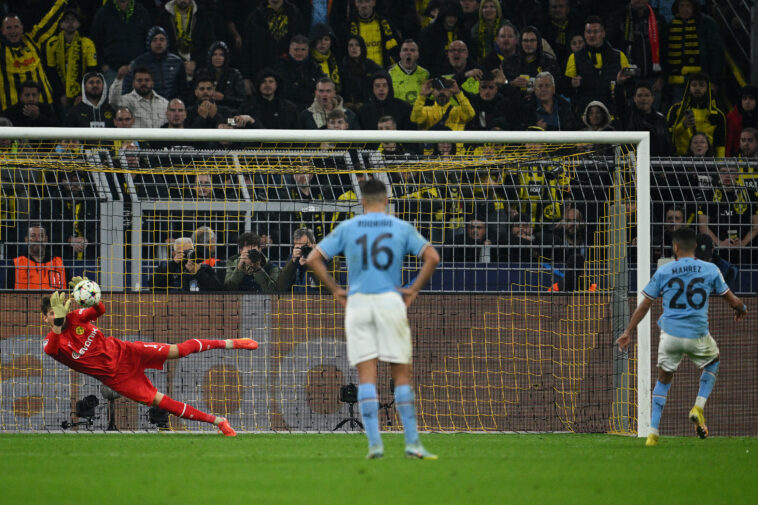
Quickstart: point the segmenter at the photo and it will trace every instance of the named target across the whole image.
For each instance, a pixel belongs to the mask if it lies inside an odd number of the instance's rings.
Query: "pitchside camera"
[[[98,398],[94,395],[89,395],[84,398],[76,402],[76,416],[80,418],[95,418],[95,409],[99,404]]]
[[[344,385],[340,387],[340,401],[351,404],[357,403],[358,399],[357,397],[358,393],[358,389],[355,384],[349,383],[351,384]]]
[[[160,430],[165,429],[169,429],[169,413],[166,411],[157,407],[151,407],[147,413],[148,420],[151,424],[155,425]]]

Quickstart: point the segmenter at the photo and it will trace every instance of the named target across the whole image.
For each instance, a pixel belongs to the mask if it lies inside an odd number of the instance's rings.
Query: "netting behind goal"
[[[63,420],[70,422],[78,400],[93,393],[101,402],[93,428],[104,429],[109,421],[97,381],[66,369],[40,351],[45,330],[39,321],[39,287],[59,289],[71,276],[85,274],[101,283],[108,312],[96,323],[105,333],[122,339],[176,343],[191,338],[253,337],[262,344],[254,353],[213,351],[166,363],[165,370],[147,372],[159,390],[208,412],[227,416],[238,430],[330,431],[349,415],[349,404],[340,401],[340,386],[357,383],[357,373],[347,365],[342,308],[292,257],[306,227],[317,242],[344,220],[361,212],[359,181],[368,176],[382,179],[391,190],[390,212],[413,223],[436,246],[443,260],[426,290],[409,312],[414,341],[414,372],[420,428],[443,431],[557,431],[635,433],[637,429],[637,353],[618,354],[613,344],[635,303],[636,275],[633,243],[637,237],[636,151],[633,145],[431,142],[426,144],[382,142],[214,142],[209,139],[157,142],[108,141],[106,137],[96,142],[13,142],[3,151],[2,250],[0,309],[0,430],[57,430]],[[115,426],[127,430],[154,429],[146,408],[118,398],[113,404]],[[382,366],[378,384],[383,430],[401,429],[392,399],[388,367]],[[238,236],[250,231],[260,238],[261,270],[239,263]],[[344,262],[338,257],[329,267],[342,284],[348,282]],[[420,263],[410,256],[405,260],[404,282],[411,282]],[[204,425],[171,418],[171,429],[204,430]],[[180,251],[192,250],[193,266],[177,258]],[[26,255],[40,261],[20,265],[16,258]],[[62,268],[42,263],[59,256]],[[192,274],[196,266],[212,275]]]

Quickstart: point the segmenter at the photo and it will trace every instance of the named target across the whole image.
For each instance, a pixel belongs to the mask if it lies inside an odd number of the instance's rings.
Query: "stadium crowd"
[[[652,156],[757,157],[758,148],[758,87],[746,85],[728,115],[719,104],[724,62],[719,27],[701,0],[415,0],[141,0],[0,1],[6,12],[0,29],[0,125],[82,127],[463,130],[650,130]],[[506,181],[492,175],[491,185],[513,188],[472,196],[481,200],[521,202],[517,205],[490,204],[456,212],[457,230],[439,238],[426,229],[432,240],[463,246],[445,253],[449,261],[522,261],[537,256],[532,243],[547,247],[570,244],[559,261],[568,265],[581,260],[591,232],[584,224],[597,222],[597,209],[568,204],[559,208],[549,204],[568,182],[559,177]],[[333,215],[315,220],[292,219],[298,225],[273,232],[225,237],[224,243],[240,242],[225,274],[209,277],[197,266],[200,289],[252,289],[271,293],[303,275],[297,252],[270,247],[268,239],[280,244],[297,243],[296,230],[305,226],[315,242],[334,227]],[[730,249],[729,260],[754,264],[752,251],[742,252],[758,234],[758,195],[726,170],[703,195],[689,195],[701,205],[682,210],[719,248]],[[86,258],[97,238],[74,226],[61,232],[28,226],[20,242],[47,240],[71,245],[68,254]],[[184,251],[198,247],[186,236],[170,236],[172,251],[151,280],[153,287],[195,289],[176,276]],[[414,199],[447,198],[434,183],[410,172],[391,182],[411,208]],[[350,199],[348,185],[315,183],[309,179],[292,183],[291,199]],[[284,265],[281,271],[250,261],[249,250],[268,251]],[[735,224],[717,221],[733,204],[749,206]],[[85,221],[84,209],[70,204],[59,212],[75,222]],[[414,147],[382,143],[377,150],[389,156]],[[455,151],[457,146],[439,144],[432,149],[435,156]],[[127,151],[139,147],[137,142],[122,142],[116,147]],[[675,203],[677,194],[659,195],[660,202]],[[179,147],[166,141],[149,145],[157,149]],[[83,191],[80,184],[63,184],[64,191]],[[657,250],[665,251],[667,233],[661,233]],[[130,167],[139,165],[139,159],[126,157]],[[660,205],[660,220],[670,209]],[[15,148],[7,141],[0,150]],[[54,208],[38,214],[52,216]]]

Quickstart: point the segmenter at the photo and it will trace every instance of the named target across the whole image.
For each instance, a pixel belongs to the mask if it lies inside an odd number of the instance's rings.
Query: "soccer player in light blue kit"
[[[651,422],[651,429],[646,440],[646,446],[657,446],[659,439],[659,423],[673,377],[685,353],[702,371],[699,389],[694,408],[690,409],[689,418],[694,424],[698,436],[705,439],[708,435],[703,409],[715,383],[719,365],[719,350],[708,329],[708,300],[711,292],[724,296],[727,302],[736,311],[735,320],[746,316],[747,308],[739,298],[730,291],[717,267],[713,264],[695,258],[696,234],[691,228],[680,228],[673,233],[672,246],[676,261],[668,263],[659,268],[643,291],[645,298],[632,314],[628,327],[617,340],[620,349],[624,350],[631,343],[631,333],[647,313],[655,299],[661,296],[663,300],[663,313],[658,322],[661,331],[658,349],[658,380],[653,391]]]
[[[420,289],[429,281],[439,261],[439,254],[418,232],[412,225],[386,213],[388,201],[385,184],[376,179],[370,179],[361,183],[361,199],[365,213],[342,223],[317,245],[306,260],[313,272],[345,308],[345,325],[348,355],[351,366],[357,367],[359,377],[358,398],[365,430],[369,444],[368,459],[382,458],[384,451],[379,429],[376,383],[378,360],[391,363],[391,372],[395,385],[395,400],[404,428],[406,457],[418,459],[437,459],[436,455],[429,453],[420,443],[417,430],[414,395],[411,385],[412,344],[406,309],[416,298]],[[324,262],[343,252],[348,264],[348,291],[340,287],[328,272]],[[423,264],[418,275],[410,287],[401,289],[401,273],[404,256],[409,253],[422,259]]]

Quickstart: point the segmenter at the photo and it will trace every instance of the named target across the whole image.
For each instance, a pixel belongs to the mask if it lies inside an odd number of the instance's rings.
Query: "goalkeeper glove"
[[[62,292],[56,292],[50,297],[51,308],[53,309],[56,322],[59,320],[65,319],[66,316],[70,310],[72,300],[70,299],[66,300],[66,294]]]
[[[77,277],[73,277],[69,282],[68,285],[70,289],[74,289],[79,283],[83,281],[88,280],[87,277],[81,276],[75,276]]]

